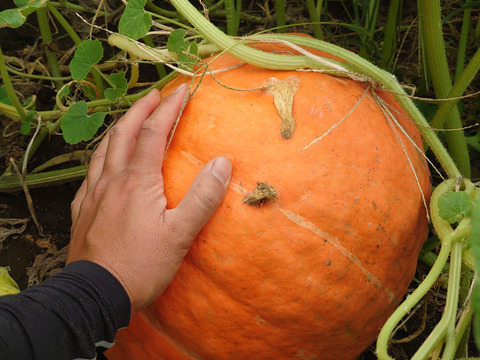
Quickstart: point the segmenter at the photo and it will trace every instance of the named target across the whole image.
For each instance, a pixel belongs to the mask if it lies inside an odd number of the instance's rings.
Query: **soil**
[[[28,206],[27,198],[23,192],[8,194],[0,193],[0,219],[28,219],[26,228],[22,230],[21,225],[0,225],[14,233],[4,239],[0,235],[0,266],[9,266],[11,275],[22,289],[39,282],[63,268],[68,243],[71,223],[70,216],[70,205],[81,182],[74,182],[65,184],[29,190],[34,210],[41,228],[37,228]],[[396,335],[397,340],[411,335],[420,329],[420,335],[404,343],[391,344],[390,350],[396,359],[409,359],[440,319],[445,296],[443,287],[439,287],[436,291],[431,293]],[[42,55],[38,43],[39,35],[34,16],[30,16],[28,24],[17,30],[3,28],[0,32],[0,41],[4,54],[32,59]],[[0,136],[0,175],[9,165],[10,158],[20,159],[26,147],[28,139],[18,133],[18,125],[4,117],[0,117],[0,128],[5,136]],[[16,84],[22,89],[20,95],[25,99],[33,94],[37,95],[37,109],[50,109],[53,103],[55,93],[50,82],[29,82]],[[65,144],[60,136],[54,135],[45,140],[29,163],[29,169],[55,156],[72,151],[72,147]],[[366,360],[376,359],[373,344],[360,358]],[[420,280],[426,276],[427,266],[420,264],[416,276]],[[13,3],[0,2],[0,10],[13,7]],[[472,339],[470,346],[472,356],[479,356]],[[305,14],[296,14],[292,9],[292,16],[301,17]],[[57,45],[68,47],[68,41]],[[412,289],[416,287],[417,282],[412,282]],[[293,22],[305,21],[300,18]],[[404,73],[407,78],[410,74]]]

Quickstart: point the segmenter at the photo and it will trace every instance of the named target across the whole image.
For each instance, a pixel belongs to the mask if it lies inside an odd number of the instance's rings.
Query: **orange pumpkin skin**
[[[266,90],[234,91],[223,87],[207,74],[185,109],[168,152],[164,166],[165,190],[170,207],[175,207],[186,193],[196,174],[212,157],[225,155],[233,162],[233,172],[226,198],[220,208],[194,241],[176,277],[161,297],[134,318],[128,329],[119,331],[116,345],[107,355],[112,359],[163,359],[167,360],[206,359],[212,360],[355,359],[376,337],[385,320],[401,300],[414,274],[418,254],[427,233],[427,220],[419,183],[427,202],[431,191],[428,168],[422,155],[396,126],[397,135],[370,93],[357,105],[367,86],[352,80],[312,72],[272,71],[246,65],[214,75],[220,82],[234,88],[247,89],[263,87],[272,76],[281,80],[294,76],[300,86],[294,97],[293,110],[296,126],[293,136],[285,140],[280,133],[280,119],[271,95]],[[260,206],[248,206],[242,199],[256,187],[257,182],[266,182],[277,190],[276,198]],[[396,118],[418,146],[422,146],[420,135],[411,121],[402,116]],[[219,70],[240,62],[228,55],[222,55],[210,65]],[[356,109],[324,138],[304,150],[311,141],[322,135],[349,113],[357,104]],[[394,109],[402,111],[391,95],[378,90],[378,94]],[[163,90],[164,96],[189,78],[179,77]],[[418,177],[417,183],[405,151],[408,155]],[[261,47],[270,52],[272,45]]]

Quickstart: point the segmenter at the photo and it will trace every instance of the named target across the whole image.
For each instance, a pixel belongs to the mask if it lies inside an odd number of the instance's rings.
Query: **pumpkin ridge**
[[[367,269],[363,265],[359,259],[341,245],[335,237],[323,231],[314,224],[303,217],[291,211],[281,208],[277,208],[287,219],[299,226],[311,231],[315,234],[319,236],[324,237],[328,242],[345,256],[356,266],[364,273],[367,278],[371,280],[377,285],[383,289],[388,297],[393,303],[397,304],[398,302],[393,292],[386,287],[378,278]]]

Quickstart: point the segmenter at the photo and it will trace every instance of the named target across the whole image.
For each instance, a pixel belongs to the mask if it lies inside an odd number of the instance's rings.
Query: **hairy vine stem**
[[[170,0],[176,9],[208,40],[216,46],[247,63],[264,68],[283,70],[293,70],[305,68],[318,69],[328,72],[334,71],[338,76],[339,72],[338,66],[343,68],[344,76],[356,75],[379,82],[384,88],[392,93],[408,114],[419,126],[419,131],[434,153],[449,177],[453,178],[462,176],[455,163],[433,130],[431,130],[428,123],[418,109],[408,97],[396,79],[390,74],[380,69],[357,55],[339,47],[319,40],[291,35],[279,34],[272,34],[249,37],[248,40],[275,39],[292,43],[297,45],[309,47],[324,51],[340,58],[346,62],[338,62],[327,59],[321,62],[308,56],[300,55],[282,55],[267,53],[252,48],[226,35],[206,19],[186,0]]]
[[[441,273],[451,252],[449,282],[445,312],[440,321],[427,339],[417,351],[411,360],[427,359],[432,350],[445,338],[446,342],[445,355],[455,353],[456,343],[454,336],[455,326],[455,314],[457,309],[462,257],[463,240],[469,236],[470,219],[464,219],[454,231],[449,222],[440,217],[438,209],[438,201],[441,196],[448,191],[454,190],[458,179],[448,179],[436,187],[431,198],[430,205],[432,222],[441,241],[441,249],[436,261],[428,274],[415,291],[397,308],[384,325],[377,339],[377,355],[380,360],[393,360],[388,354],[387,350],[390,336],[396,325],[420,300],[433,285]],[[473,191],[473,184],[468,180],[464,180],[467,193]]]

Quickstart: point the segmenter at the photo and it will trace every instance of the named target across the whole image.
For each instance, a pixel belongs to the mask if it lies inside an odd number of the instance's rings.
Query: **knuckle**
[[[142,135],[151,136],[157,136],[157,134],[159,130],[159,123],[156,121],[151,120],[153,119],[147,119],[142,123],[141,127],[141,131]]]
[[[220,195],[213,186],[205,184],[201,184],[192,189],[192,195],[197,204],[202,208],[206,210],[211,211],[217,208],[220,202]]]
[[[120,122],[118,123],[110,129],[108,134],[109,138],[114,138],[121,137],[127,134],[127,131],[126,126]]]

